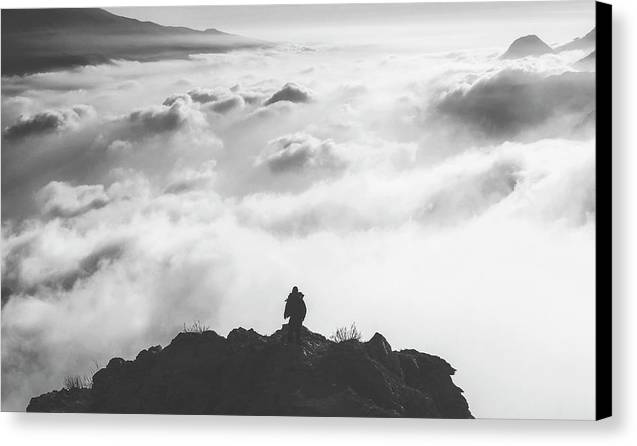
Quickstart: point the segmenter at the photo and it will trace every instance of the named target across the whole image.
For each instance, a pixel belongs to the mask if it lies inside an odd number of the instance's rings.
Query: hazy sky
[[[440,51],[458,48],[501,46],[522,35],[537,34],[549,44],[570,40],[587,32],[592,28],[594,17],[594,1],[560,1],[554,2],[417,3],[403,4],[284,5],[155,7],[108,8],[111,12],[136,19],[153,21],[165,25],[185,26],[197,29],[216,28],[223,31],[275,41],[292,41],[298,43],[363,43],[398,42],[405,44],[418,45]]]

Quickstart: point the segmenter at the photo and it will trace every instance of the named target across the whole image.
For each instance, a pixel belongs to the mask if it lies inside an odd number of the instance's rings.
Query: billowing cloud
[[[312,95],[310,91],[304,87],[295,83],[286,83],[282,88],[274,93],[270,98],[265,101],[264,105],[270,105],[280,101],[287,101],[295,103],[304,103],[312,100]]]
[[[107,151],[119,153],[126,152],[132,150],[133,145],[130,141],[116,139],[116,140],[112,141],[107,147]]]
[[[265,154],[257,160],[258,164],[266,164],[273,173],[297,172],[307,169],[326,169],[330,170],[343,168],[345,164],[343,160],[339,158],[335,151],[335,145],[333,141],[327,140],[320,140],[310,135],[302,133],[283,136],[269,142],[268,147]]]
[[[170,107],[172,106],[179,101],[180,102],[188,104],[192,102],[192,99],[190,95],[186,93],[185,94],[181,93],[177,94],[175,94],[171,95],[165,99],[162,103],[163,106]]]
[[[79,215],[93,209],[98,209],[104,206],[109,202],[109,198],[106,194],[103,185],[88,185],[72,186],[66,183],[54,181],[50,183],[40,190],[37,195],[37,200],[44,215],[55,217],[71,217]]]
[[[242,95],[236,93],[231,90],[223,89],[212,90],[199,88],[191,90],[184,94],[175,94],[168,97],[163,103],[164,106],[171,106],[179,101],[189,104],[194,103],[203,105],[202,110],[211,110],[218,113],[223,114],[234,109],[240,109],[245,105],[245,101]]]
[[[188,102],[192,101],[196,103],[203,104],[216,101],[222,96],[228,93],[222,89],[215,90],[206,88],[197,88],[188,91],[187,93],[173,94],[164,100],[163,105],[167,106],[171,106],[178,100],[182,100]]]
[[[286,101],[281,101],[266,107],[261,107],[249,113],[243,120],[238,123],[238,125],[243,125],[252,121],[256,122],[271,119],[277,119],[290,113],[293,109],[293,104]]]
[[[200,117],[184,100],[176,100],[169,105],[153,106],[132,112],[127,118],[129,124],[143,135],[151,135],[174,131],[183,127],[190,118],[196,119]]]
[[[487,213],[500,214],[504,219],[521,217],[541,221],[560,221],[577,226],[594,221],[594,181],[583,179],[591,173],[593,146],[586,143],[557,140],[548,140],[532,144],[505,144],[490,152],[468,151],[433,167],[400,170],[400,175],[367,172],[354,175],[344,175],[330,182],[321,182],[298,194],[260,194],[247,197],[238,207],[238,214],[245,223],[278,233],[306,234],[326,230],[344,232],[401,226],[405,221],[416,222],[429,227],[447,227],[466,223]],[[542,160],[552,151],[559,151],[570,162],[569,166],[564,165],[564,160],[555,161],[550,165],[542,165]],[[579,197],[572,201],[562,194],[549,193],[554,188]]]
[[[215,101],[219,99],[219,95],[212,90],[208,89],[195,89],[188,92],[188,94],[192,99],[194,101],[200,103],[204,103],[211,102]]]
[[[245,91],[240,91],[238,94],[244,99],[245,103],[253,105],[254,104],[260,103],[266,96],[265,94],[257,92]]]
[[[490,137],[501,138],[511,138],[524,131],[533,131],[539,128],[545,128],[544,136],[552,136],[564,130],[564,123],[562,119],[575,115],[576,121],[580,120],[595,108],[595,76],[591,73],[566,72],[559,75],[545,76],[541,74],[512,69],[506,69],[490,77],[478,80],[466,87],[462,87],[446,93],[435,105],[435,111],[444,116],[449,117]],[[550,129],[542,127],[552,118],[559,118],[557,123],[549,123]]]
[[[54,262],[44,261],[41,255],[47,252],[38,245],[42,238],[36,235],[29,243],[18,247],[10,246],[4,260],[4,264],[8,271],[3,277],[4,287],[9,290],[10,294],[21,295],[37,294],[44,292],[68,292],[82,280],[87,280],[101,268],[111,263],[119,260],[125,251],[125,240],[110,240],[105,243],[85,246],[89,249],[73,251],[66,256],[57,255]],[[32,264],[25,263],[25,257],[31,258]]]
[[[234,109],[239,109],[243,107],[245,103],[243,97],[239,95],[234,95],[228,97],[219,99],[211,104],[210,107],[214,111],[222,114],[230,111]]]
[[[29,116],[21,115],[14,124],[5,128],[2,135],[8,139],[17,139],[54,132],[76,127],[81,120],[93,115],[94,111],[92,107],[85,105],[76,105],[70,108],[50,110],[45,111]]]
[[[208,161],[199,168],[197,169],[186,169],[175,173],[166,187],[165,186],[164,192],[168,194],[180,194],[209,187],[211,186],[216,175],[214,170],[216,165],[215,161]]]

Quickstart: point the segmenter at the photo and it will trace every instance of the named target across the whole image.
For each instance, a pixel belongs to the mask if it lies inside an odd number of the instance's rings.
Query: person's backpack
[[[303,298],[305,296],[301,293],[300,292],[298,299],[298,312],[301,320],[302,322],[305,318],[307,312],[307,308]]]

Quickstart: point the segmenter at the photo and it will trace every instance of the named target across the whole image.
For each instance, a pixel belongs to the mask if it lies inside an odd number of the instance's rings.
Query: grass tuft
[[[356,327],[355,323],[351,323],[350,327],[344,327],[338,328],[334,334],[329,338],[337,343],[349,341],[360,341],[362,335],[360,331]]]
[[[65,377],[64,382],[64,388],[68,390],[81,389],[90,389],[92,386],[92,379],[85,376],[75,375],[70,375]]]
[[[184,323],[183,333],[202,333],[211,329],[208,325],[203,324],[199,321],[196,321],[192,323],[192,324],[188,326]]]

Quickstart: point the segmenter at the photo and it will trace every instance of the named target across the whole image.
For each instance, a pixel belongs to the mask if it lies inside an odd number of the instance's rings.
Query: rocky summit
[[[171,414],[223,414],[246,415],[467,418],[473,418],[461,389],[450,379],[456,370],[441,358],[414,350],[393,351],[385,338],[377,332],[367,343],[354,340],[335,342],[304,328],[302,345],[287,344],[285,326],[270,336],[263,336],[251,329],[235,328],[225,338],[212,331],[182,332],[165,348],[157,346],[141,351],[133,361],[115,358],[93,375],[91,388],[74,388],[55,391],[32,398],[27,408],[29,412],[154,413]]]

